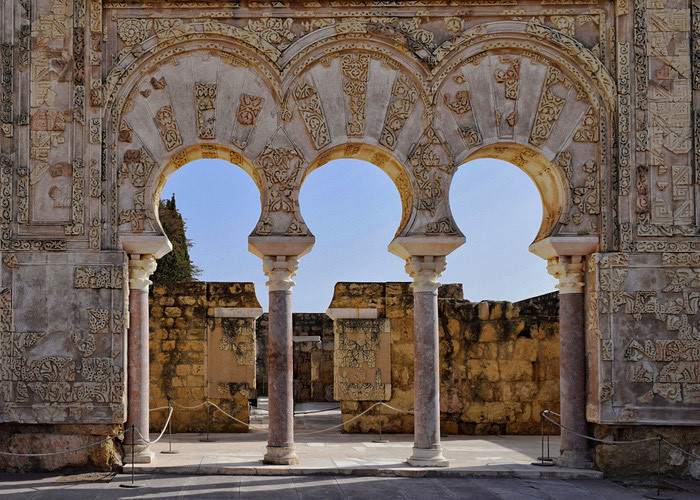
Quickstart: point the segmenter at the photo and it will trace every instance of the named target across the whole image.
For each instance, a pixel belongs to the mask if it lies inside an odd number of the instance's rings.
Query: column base
[[[567,450],[565,451],[561,451],[561,455],[553,459],[553,463],[558,466],[563,467],[581,469],[594,469],[594,464],[590,457],[590,453],[588,451],[572,450]]]
[[[148,444],[137,445],[123,444],[124,452],[123,464],[136,463],[152,463],[155,455],[154,451],[150,451]],[[133,463],[132,460],[132,445],[133,447]]]
[[[449,462],[442,454],[441,448],[433,449],[426,449],[414,447],[412,456],[407,459],[407,463],[412,466],[423,467],[449,467]]]
[[[275,447],[267,446],[267,451],[263,459],[263,464],[280,465],[294,465],[299,464],[299,460],[295,453],[295,447]]]

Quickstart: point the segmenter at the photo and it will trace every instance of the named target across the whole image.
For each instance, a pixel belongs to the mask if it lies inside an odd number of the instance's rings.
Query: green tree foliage
[[[166,234],[173,246],[173,250],[159,259],[156,271],[151,278],[153,282],[193,281],[203,272],[191,260],[188,249],[193,246],[192,241],[186,237],[186,223],[177,208],[174,193],[170,200],[159,200],[159,218]]]

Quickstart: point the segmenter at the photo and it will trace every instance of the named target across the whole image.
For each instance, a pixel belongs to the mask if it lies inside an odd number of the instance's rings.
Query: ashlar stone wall
[[[252,283],[177,282],[154,284],[150,299],[151,314],[150,329],[150,408],[167,406],[169,399],[186,406],[194,406],[208,399],[243,422],[248,422],[248,399],[255,396],[255,320],[262,312]],[[207,411],[206,406],[191,411],[176,407],[172,424],[174,432],[200,432],[206,427]],[[245,432],[248,428],[212,410],[211,427],[212,432]],[[161,431],[167,417],[167,410],[152,412],[150,422],[152,431]]]
[[[488,301],[474,303],[463,299],[461,285],[443,285],[439,291],[441,387],[441,423],[443,431],[453,434],[531,434],[540,431],[540,410],[547,408],[557,411],[559,406],[558,300],[556,293],[515,303]],[[390,390],[385,397],[355,397],[350,393],[342,394],[341,405],[344,421],[348,421],[380,399],[398,409],[413,410],[413,298],[409,283],[337,283],[330,310],[345,309],[365,310],[376,309],[377,320],[388,321],[390,336]],[[345,432],[378,432],[380,418],[384,432],[413,432],[413,416],[383,408],[381,417],[376,410],[344,426]],[[372,353],[358,357],[367,360],[376,360],[376,367],[382,364]],[[373,363],[366,361],[357,368],[366,369]]]

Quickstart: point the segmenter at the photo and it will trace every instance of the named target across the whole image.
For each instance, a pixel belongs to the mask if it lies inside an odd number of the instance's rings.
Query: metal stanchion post
[[[138,483],[134,482],[134,463],[135,463],[134,459],[135,453],[134,454],[135,442],[135,428],[132,423],[131,430],[131,466],[132,464],[131,471],[131,483],[123,483],[118,486],[128,488],[138,488],[145,487],[145,483]]]
[[[656,493],[651,492],[644,495],[644,497],[657,500],[672,500],[671,496],[664,494],[660,493],[660,486],[661,464],[661,448],[662,438],[660,434],[657,438],[658,447],[657,450],[657,463],[656,486]]]
[[[390,441],[382,439],[382,427],[383,423],[382,414],[381,407],[382,409],[382,403],[380,402],[378,406],[379,410],[378,409],[379,417],[379,439],[375,440],[372,441],[375,443],[387,443]]]
[[[207,405],[207,411],[206,432],[206,438],[204,439],[200,439],[200,442],[214,442],[217,440],[210,439],[210,424],[211,414],[209,402],[208,400],[206,401]]]
[[[177,454],[180,452],[172,449],[172,404],[168,396],[168,403],[170,419],[168,423],[168,437],[169,445],[168,450],[161,451],[162,454]]]
[[[542,466],[553,466],[554,464],[552,458],[549,457],[549,433],[548,436],[548,446],[547,457],[544,456],[545,424],[545,413],[544,410],[541,414],[541,456],[536,459],[540,462],[532,462],[531,465]],[[549,425],[547,425],[547,429],[549,432]]]

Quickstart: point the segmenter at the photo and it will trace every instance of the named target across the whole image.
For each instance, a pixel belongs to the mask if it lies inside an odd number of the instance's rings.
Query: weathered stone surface
[[[154,285],[150,300],[152,309],[175,309],[164,304],[181,304],[176,308],[183,315],[175,320],[182,322],[170,324],[166,316],[151,317],[150,362],[150,407],[168,406],[168,398],[185,406],[192,406],[209,399],[243,422],[248,422],[248,400],[255,396],[256,315],[262,314],[252,283],[173,282]],[[173,432],[202,432],[206,429],[207,411],[205,407],[185,412],[180,408],[172,419]],[[212,410],[210,428],[212,432],[245,432],[248,428]],[[167,410],[151,413],[151,428],[155,433],[161,430],[167,417]],[[237,308],[231,310],[245,316],[247,310],[253,311],[248,317],[215,317],[215,312],[223,308]]]
[[[698,99],[700,65],[698,8],[687,2],[546,3],[436,2],[239,2],[232,10],[214,2],[185,3],[175,8],[162,0],[122,2],[37,0],[2,3],[3,38],[0,50],[0,167],[1,335],[0,419],[4,422],[118,424],[124,422],[125,351],[120,331],[128,314],[122,251],[137,255],[163,254],[167,247],[155,210],[160,193],[172,172],[199,158],[220,158],[244,168],[261,192],[261,212],[251,238],[266,240],[271,247],[304,246],[313,237],[303,218],[298,194],[308,173],[336,157],[366,160],[387,172],[401,196],[402,214],[393,251],[405,250],[406,240],[439,243],[452,248],[464,241],[449,208],[449,186],[458,165],[477,157],[511,161],[532,178],[542,196],[543,218],[534,245],[553,239],[593,238],[600,254],[583,253],[588,274],[585,295],[588,360],[586,406],[588,420],[613,425],[699,425],[697,391],[697,263]],[[411,303],[391,284],[363,299],[365,285],[351,285],[344,306],[383,309],[383,318],[400,321],[410,316]],[[481,307],[476,334],[486,345],[509,341],[507,332],[528,330],[509,305]],[[162,328],[187,331],[197,317],[190,303],[172,299],[156,306]],[[412,356],[403,342],[409,328],[392,326],[392,360]],[[498,360],[507,353],[489,346],[469,350],[479,359]],[[403,365],[392,369],[392,381],[411,384]],[[184,344],[193,360],[204,361],[201,344]],[[532,360],[534,377],[557,376]],[[530,339],[547,339],[547,331],[532,329]],[[52,374],[44,379],[33,374],[33,366]],[[511,369],[510,378],[524,377],[522,369]],[[493,328],[503,317],[515,325]]]

